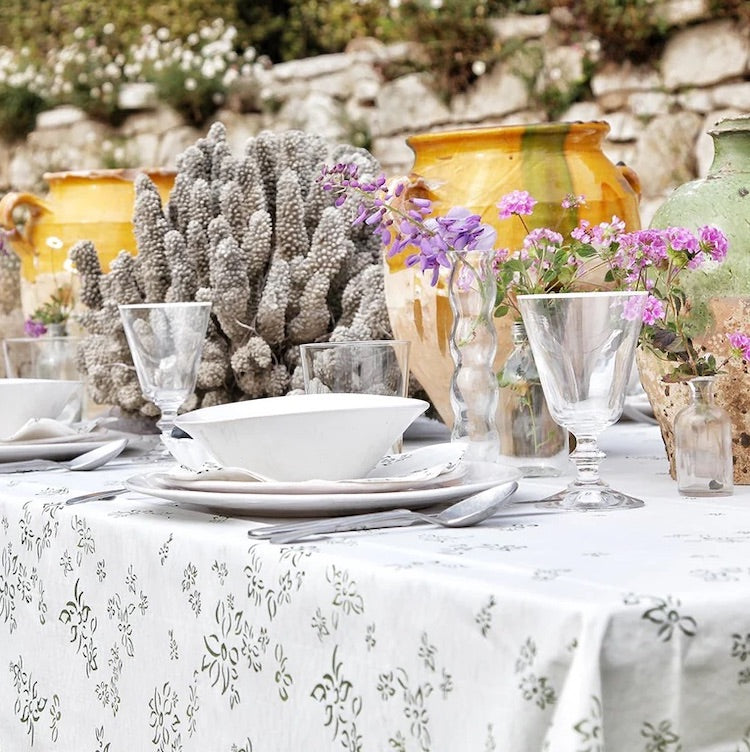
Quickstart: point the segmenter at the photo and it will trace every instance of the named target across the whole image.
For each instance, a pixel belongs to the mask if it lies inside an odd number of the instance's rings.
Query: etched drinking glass
[[[119,310],[140,386],[144,396],[155,404],[161,411],[161,417],[157,424],[163,437],[169,437],[179,408],[194,390],[211,308],[211,302],[184,302],[180,303],[163,303],[120,305]]]
[[[410,342],[406,340],[372,340],[368,341],[348,341],[300,344],[300,354],[306,394],[342,392],[376,394],[389,396],[408,397],[409,385],[409,362]],[[403,449],[403,438],[399,438],[392,448],[392,453],[400,453]]]
[[[639,507],[644,502],[613,489],[599,477],[599,464],[605,456],[597,445],[600,433],[618,420],[622,412],[627,382],[630,374],[647,296],[645,292],[624,291],[551,294],[519,296],[519,305],[552,418],[576,436],[577,446],[570,456],[576,467],[577,477],[567,488],[543,501],[542,506],[575,510],[596,510]]]

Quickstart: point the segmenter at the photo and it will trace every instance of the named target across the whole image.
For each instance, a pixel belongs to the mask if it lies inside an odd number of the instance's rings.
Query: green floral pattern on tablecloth
[[[0,752],[214,752],[446,752],[709,752],[750,752],[750,507],[739,502],[717,516],[715,504],[666,501],[616,515],[528,515],[464,530],[408,529],[339,536],[302,545],[278,547],[246,538],[250,522],[145,499],[125,498],[79,507],[64,507],[65,496],[97,487],[100,477],[50,473],[0,478]],[[700,711],[705,693],[722,698],[722,728],[714,730]],[[637,661],[649,678],[634,688],[628,667]],[[691,712],[676,715],[672,698],[676,691]],[[659,559],[652,564],[642,559],[644,549]]]

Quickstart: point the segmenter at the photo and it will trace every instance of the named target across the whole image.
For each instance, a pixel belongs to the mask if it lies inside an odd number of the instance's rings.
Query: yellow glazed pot
[[[21,259],[22,291],[22,306],[25,313],[30,314],[60,288],[73,283],[67,263],[68,250],[81,239],[94,242],[104,270],[108,272],[110,263],[122,249],[136,254],[136,244],[133,232],[134,180],[143,171],[153,180],[165,202],[173,185],[175,175],[174,171],[159,169],[117,169],[47,173],[43,176],[49,186],[49,195],[43,199],[31,193],[8,193],[0,201],[0,225],[10,232],[10,244]],[[19,219],[20,209],[25,209],[23,223]]]
[[[641,228],[638,207],[641,189],[636,175],[628,167],[616,166],[602,152],[602,141],[610,129],[606,122],[578,122],[506,126],[414,135],[406,141],[415,154],[412,172],[405,180],[409,193],[431,199],[437,216],[458,205],[467,208],[498,230],[498,248],[520,249],[525,232],[517,217],[499,220],[496,204],[502,196],[514,190],[527,190],[538,202],[528,223],[529,229],[546,225],[565,234],[582,218],[594,223],[611,221],[613,214],[624,220],[629,231]],[[386,260],[386,301],[395,338],[411,340],[411,368],[445,422],[451,426],[453,415],[448,394],[453,365],[448,344],[452,320],[446,287],[442,281],[435,287],[430,287],[430,276],[404,264],[408,251]],[[499,370],[510,352],[511,316],[495,320],[499,343],[495,366]],[[583,195],[587,203],[576,212],[564,211],[560,205],[566,194]]]

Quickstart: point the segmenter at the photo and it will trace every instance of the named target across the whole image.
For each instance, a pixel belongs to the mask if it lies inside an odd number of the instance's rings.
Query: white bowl
[[[389,449],[416,417],[427,409],[429,403],[415,399],[365,394],[329,393],[266,398],[219,405],[179,415],[175,424],[195,439],[224,466],[242,468],[277,481],[336,480],[363,477]]]
[[[70,411],[65,409],[81,399],[82,381],[68,380],[13,378],[1,378],[0,383],[0,439],[8,439],[26,424],[29,420],[42,418],[61,419]]]

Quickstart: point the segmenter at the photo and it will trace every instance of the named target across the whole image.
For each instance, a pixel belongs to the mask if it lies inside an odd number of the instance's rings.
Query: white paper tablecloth
[[[750,752],[750,488],[739,487],[733,497],[704,501],[681,499],[668,476],[657,428],[625,423],[606,432],[603,476],[619,489],[648,500],[643,509],[606,513],[547,513],[523,503],[480,527],[452,531],[426,527],[350,534],[284,548],[248,539],[246,532],[257,521],[223,517],[136,495],[74,507],[62,506],[66,496],[105,486],[144,468],[130,463],[91,473],[52,472],[0,477],[0,751],[131,752],[356,752]],[[534,499],[561,486],[556,480],[522,481],[518,501]]]

